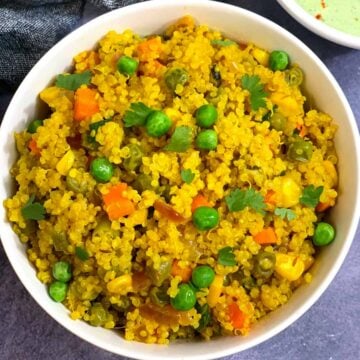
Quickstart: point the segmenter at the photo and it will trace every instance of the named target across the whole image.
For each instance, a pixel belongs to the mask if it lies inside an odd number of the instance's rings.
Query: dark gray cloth
[[[82,14],[87,1],[91,3],[97,8],[99,15],[104,12],[140,1],[138,0],[0,0],[0,93],[14,90],[31,68],[42,55],[57,42],[80,24]]]

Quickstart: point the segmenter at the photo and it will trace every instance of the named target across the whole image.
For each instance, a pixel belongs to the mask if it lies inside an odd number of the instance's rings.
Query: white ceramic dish
[[[0,206],[0,235],[7,255],[19,278],[31,295],[46,312],[67,329],[90,343],[117,354],[133,358],[150,360],[173,359],[207,360],[221,357],[241,351],[263,342],[286,328],[308,310],[326,289],[338,271],[348,251],[355,232],[360,210],[359,139],[355,120],[345,97],[336,81],[321,61],[299,40],[285,30],[273,23],[255,14],[236,7],[206,0],[183,0],[173,1],[155,0],[117,10],[102,16],[81,27],[58,43],[38,62],[25,79],[14,96],[4,117],[0,132],[0,160],[3,168],[0,177],[0,202],[12,194],[13,186],[8,172],[17,157],[12,133],[22,130],[35,115],[38,93],[52,81],[56,75],[68,68],[73,56],[82,50],[92,48],[101,37],[110,29],[123,30],[130,27],[140,34],[159,33],[169,24],[185,14],[191,14],[200,22],[222,30],[229,37],[242,42],[254,42],[268,49],[281,48],[289,53],[294,61],[300,64],[306,74],[311,74],[306,81],[306,88],[315,95],[317,107],[330,114],[338,121],[340,126],[336,138],[336,145],[339,153],[340,193],[338,204],[332,213],[332,220],[337,230],[337,239],[332,245],[323,250],[318,259],[314,272],[314,279],[312,283],[299,289],[287,304],[254,326],[249,336],[219,338],[209,342],[176,342],[168,346],[152,345],[124,341],[116,332],[93,327],[81,321],[72,321],[69,317],[66,308],[50,299],[45,288],[37,279],[33,268],[26,257],[25,249],[13,232],[7,219],[3,206]]]
[[[280,5],[295,19],[304,26],[311,31],[322,37],[331,41],[338,44],[356,49],[360,49],[360,37],[358,36],[352,35],[329,26],[323,22],[318,20],[312,15],[306,11],[298,4],[296,0],[277,0]]]

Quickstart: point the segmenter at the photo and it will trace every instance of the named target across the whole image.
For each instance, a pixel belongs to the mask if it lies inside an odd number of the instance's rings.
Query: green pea
[[[146,124],[146,129],[149,136],[155,137],[159,137],[165,135],[170,129],[172,125],[172,121],[171,120],[166,114],[161,111],[154,111],[147,117]]]
[[[139,63],[137,60],[128,56],[123,56],[121,57],[120,57],[117,63],[117,67],[119,72],[124,75],[132,76],[137,70]]]
[[[216,131],[212,130],[202,130],[197,136],[195,142],[197,147],[202,150],[215,150],[218,144],[218,139]]]
[[[32,134],[36,133],[37,129],[41,126],[43,125],[43,120],[35,119],[37,120],[33,120],[28,126],[27,131]]]
[[[302,70],[298,67],[294,67],[285,71],[285,79],[290,86],[299,86],[302,84],[304,77]]]
[[[187,284],[181,284],[178,289],[178,291],[177,295],[173,298],[171,298],[171,304],[174,309],[181,311],[187,311],[191,309],[195,306],[196,302],[196,295],[193,289]]]
[[[216,122],[218,115],[217,110],[215,106],[211,104],[206,104],[197,109],[196,114],[196,121],[199,126],[203,128],[210,128]]]
[[[129,157],[125,158],[123,162],[123,166],[126,170],[131,171],[136,170],[142,163],[142,158],[144,154],[142,150],[139,145],[135,144],[130,144],[127,146],[129,149]]]
[[[71,278],[72,277],[71,266],[68,262],[62,261],[58,261],[60,262],[56,262],[53,266],[52,271],[53,276],[55,279],[65,283],[69,281]]]
[[[93,159],[90,165],[90,173],[97,182],[104,183],[109,181],[113,175],[114,171],[113,165],[111,164],[109,160],[103,157]]]
[[[314,245],[319,246],[324,246],[328,245],[334,240],[335,236],[335,231],[334,227],[330,224],[325,222],[321,222],[317,224],[313,238],[313,241]]]
[[[49,287],[49,294],[52,299],[56,302],[61,302],[65,300],[67,292],[68,286],[66,283],[59,281],[54,281]]]
[[[216,209],[210,207],[204,206],[200,206],[202,207],[199,207],[194,211],[192,219],[194,224],[197,229],[202,231],[209,230],[217,226],[219,222],[219,215]]]
[[[283,131],[285,127],[286,123],[286,119],[285,116],[278,112],[275,112],[270,118],[269,120],[271,128],[272,128],[278,131]]]
[[[206,265],[202,265],[195,268],[192,273],[192,281],[195,286],[199,288],[205,288],[210,286],[213,281],[215,276],[215,272],[214,271],[210,266]]]
[[[295,141],[291,142],[288,148],[287,155],[288,159],[304,162],[306,162],[310,160],[312,156],[313,150],[313,146],[311,142],[312,141],[307,141],[299,137]]]
[[[107,319],[107,315],[106,311],[101,303],[95,303],[91,306],[90,311],[90,316],[89,323],[93,326],[99,326],[103,325],[106,321]]]
[[[177,85],[185,85],[189,80],[189,76],[187,72],[187,71],[181,68],[175,68],[168,70],[165,75],[165,82],[167,86],[171,91],[175,92]]]
[[[140,193],[141,193],[146,190],[154,190],[153,186],[151,185],[152,179],[150,175],[141,173],[143,174],[139,174],[131,185],[132,185],[132,187]]]
[[[274,71],[279,70],[284,70],[288,67],[289,63],[289,58],[288,54],[284,51],[278,50],[274,50],[276,51],[271,52],[269,59],[269,65],[270,69]]]
[[[257,254],[255,258],[255,261],[253,270],[253,274],[255,278],[262,278],[267,279],[273,274],[276,260],[276,258],[274,254],[269,252],[263,251]]]

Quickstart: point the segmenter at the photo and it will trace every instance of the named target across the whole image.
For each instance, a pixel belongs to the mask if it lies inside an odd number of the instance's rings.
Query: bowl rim
[[[347,115],[352,132],[357,133],[357,125],[348,101],[336,80],[327,68],[311,49],[307,47],[304,43],[285,29],[268,19],[251,11],[233,5],[207,0],[179,0],[173,3],[166,0],[152,0],[127,6],[102,15],[81,26],[66,36],[50,49],[34,66],[22,82],[13,97],[3,118],[3,123],[11,121],[10,114],[14,105],[22,95],[23,89],[35,79],[38,72],[47,61],[47,57],[61,49],[81,35],[89,35],[89,29],[105,22],[109,19],[116,18],[119,14],[135,12],[139,9],[151,9],[160,6],[165,7],[193,5],[206,7],[210,6],[220,10],[226,9],[266,25],[283,34],[294,43],[323,70],[336,92]],[[344,241],[344,245],[341,252],[336,259],[333,266],[322,283],[302,305],[279,324],[250,341],[244,346],[241,342],[224,350],[215,351],[210,354],[187,356],[174,354],[174,359],[208,360],[226,356],[251,348],[269,339],[284,330],[299,318],[315,303],[327,288],[338,272],[348,252],[354,237],[360,215],[360,185],[358,185],[357,191],[354,195],[357,199],[353,218]],[[50,306],[41,294],[34,292],[30,285],[21,266],[12,255],[11,247],[5,240],[5,233],[4,226],[0,226],[0,236],[6,254],[14,270],[21,282],[35,301],[39,304],[41,308],[62,326],[75,335],[91,344],[116,354],[132,358],[147,360],[156,360],[160,358],[155,354],[139,355],[137,350],[120,349],[109,342],[101,341],[93,334],[78,333],[71,325],[73,320],[66,321],[56,312],[50,311]],[[358,177],[360,179],[360,156],[356,157]],[[360,154],[360,140],[356,138],[355,143],[357,154]],[[5,133],[0,126],[0,141],[5,140]],[[0,218],[0,223],[7,224],[6,216]]]
[[[284,10],[288,12],[292,17],[309,30],[321,37],[340,45],[356,49],[360,49],[360,36],[356,36],[337,29],[323,22],[318,20],[299,5],[296,0],[276,0],[282,6]]]

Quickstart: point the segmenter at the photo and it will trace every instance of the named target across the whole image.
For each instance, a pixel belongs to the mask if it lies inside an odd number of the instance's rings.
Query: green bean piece
[[[67,253],[68,246],[70,245],[67,239],[67,236],[65,232],[60,231],[54,231],[51,236],[55,250],[60,252],[64,252]]]
[[[302,71],[299,67],[294,67],[290,69],[285,71],[285,79],[290,86],[299,86],[302,84],[304,77],[304,75]]]
[[[68,189],[75,192],[76,193],[80,193],[84,194],[88,190],[88,186],[86,181],[83,180],[81,181],[73,177],[72,177],[68,174],[66,177],[66,184]]]
[[[217,90],[215,95],[210,95],[210,93],[207,94],[205,98],[207,101],[215,106],[217,106],[220,101],[224,93],[225,95],[225,90],[221,87],[220,86]]]
[[[172,260],[163,260],[160,264],[159,268],[154,270],[153,266],[147,266],[145,271],[147,275],[148,275],[154,285],[160,287],[162,284],[170,275],[171,270]]]
[[[163,306],[170,303],[170,298],[168,294],[167,293],[167,288],[163,286],[159,287],[153,287],[150,291],[150,298],[152,302],[156,305]]]
[[[97,302],[92,305],[90,309],[90,317],[89,322],[92,326],[96,326],[95,327],[104,325],[107,319],[107,314],[102,304]]]
[[[116,238],[119,234],[119,230],[115,230],[111,228],[111,223],[108,219],[104,218],[101,218],[93,231],[92,236],[96,236],[101,238],[103,237],[107,237]]]
[[[313,150],[313,146],[311,141],[308,141],[298,137],[295,141],[291,142],[288,148],[287,155],[289,159],[297,161],[306,162],[310,160],[312,156]]]
[[[245,277],[241,280],[241,284],[246,290],[250,290],[254,287],[256,286],[256,282],[254,278],[251,276],[247,277]]]
[[[144,154],[140,146],[136,144],[130,144],[126,146],[129,148],[129,157],[125,158],[123,162],[123,166],[126,170],[131,171],[135,171],[142,163],[142,158]]]
[[[237,271],[233,273],[228,274],[229,279],[230,283],[234,281],[238,281],[241,285],[241,282],[244,276],[243,272],[240,270]]]
[[[269,252],[263,251],[257,254],[255,258],[255,261],[253,270],[253,274],[255,278],[260,279],[258,278],[267,279],[273,274],[276,260],[276,258],[274,254]]]
[[[139,174],[136,178],[134,182],[132,183],[132,187],[136,190],[141,194],[143,191],[148,190],[154,190],[153,186],[151,185],[152,179],[150,175],[146,174]]]
[[[189,80],[189,76],[186,70],[181,68],[175,68],[168,70],[165,74],[165,82],[168,88],[173,92],[175,92],[177,85],[185,85]]]
[[[284,115],[279,112],[275,112],[270,118],[269,120],[271,128],[272,128],[278,131],[283,131],[286,125],[286,119]]]

